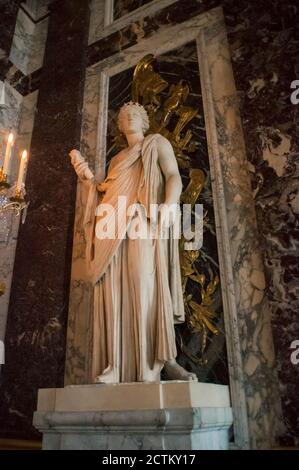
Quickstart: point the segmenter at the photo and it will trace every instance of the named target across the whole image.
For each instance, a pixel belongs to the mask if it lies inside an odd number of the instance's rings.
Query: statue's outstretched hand
[[[82,156],[79,150],[74,149],[69,153],[70,159],[71,157],[71,162],[78,176],[83,179],[92,179],[94,176],[90,169],[89,168],[88,164]]]
[[[70,151],[69,155],[71,159],[71,163],[74,165],[83,161],[84,161],[84,159],[81,154],[79,150],[74,149]]]

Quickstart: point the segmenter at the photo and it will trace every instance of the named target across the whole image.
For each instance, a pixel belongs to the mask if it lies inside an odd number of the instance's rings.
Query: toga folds
[[[120,382],[159,381],[161,370],[165,361],[176,358],[174,323],[184,322],[184,310],[179,259],[178,240],[173,237],[173,226],[169,230],[169,238],[130,238],[126,234],[132,224],[150,224],[149,218],[141,218],[139,212],[128,215],[126,211],[131,204],[138,203],[142,204],[148,217],[150,213],[150,204],[162,204],[165,199],[165,179],[158,161],[157,138],[160,134],[152,134],[129,149],[123,150],[112,159],[106,179],[102,185],[105,189],[105,195],[100,199],[96,182],[92,180],[89,190],[84,216],[84,230],[86,242],[86,259],[90,276],[94,285],[93,351],[92,356],[92,375],[98,382],[115,383]],[[110,204],[117,212],[116,239],[99,239],[96,235],[97,218],[95,212],[99,204]],[[126,196],[126,205],[118,203],[118,196]]]

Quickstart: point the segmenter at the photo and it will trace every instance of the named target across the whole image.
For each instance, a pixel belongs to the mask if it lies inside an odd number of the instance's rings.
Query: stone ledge
[[[231,426],[232,422],[232,412],[231,408],[213,407],[205,408],[169,409],[160,410],[126,411],[121,412],[117,411],[87,412],[35,412],[34,417],[33,424],[41,431],[53,429],[57,430],[72,429],[84,427],[84,432],[104,429],[109,432],[118,431],[122,428],[141,431],[143,429],[147,431],[161,428],[165,430],[170,429],[180,431],[183,427],[184,431],[191,430],[201,430],[218,427],[222,429]]]
[[[35,412],[33,423],[38,430],[43,433],[43,449],[48,450],[180,450],[225,450],[229,448],[229,429],[233,421],[231,408],[208,408],[198,408],[132,411],[72,412]]]
[[[150,383],[97,384],[68,386],[60,389],[40,389],[38,395],[38,400],[37,411],[78,411],[82,412],[89,411],[112,411],[165,409],[210,407],[230,407],[230,399],[228,386],[214,384],[191,382],[184,382],[174,381],[172,382]]]

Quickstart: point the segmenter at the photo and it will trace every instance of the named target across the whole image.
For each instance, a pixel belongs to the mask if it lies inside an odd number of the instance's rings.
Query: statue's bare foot
[[[187,371],[181,366],[173,359],[174,360],[167,361],[164,366],[167,377],[170,380],[194,381],[198,381],[196,374]]]
[[[110,366],[108,366],[103,372],[101,375],[95,377],[94,382],[97,383],[101,384],[105,383],[107,384],[112,383],[116,383],[118,382],[117,378],[117,374],[115,369],[114,369]]]

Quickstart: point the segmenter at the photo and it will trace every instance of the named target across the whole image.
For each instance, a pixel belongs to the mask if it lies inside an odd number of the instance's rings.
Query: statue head
[[[144,107],[138,103],[130,101],[122,106],[118,114],[118,126],[120,131],[125,134],[131,134],[139,132],[145,133],[149,128],[149,121],[147,113]]]

